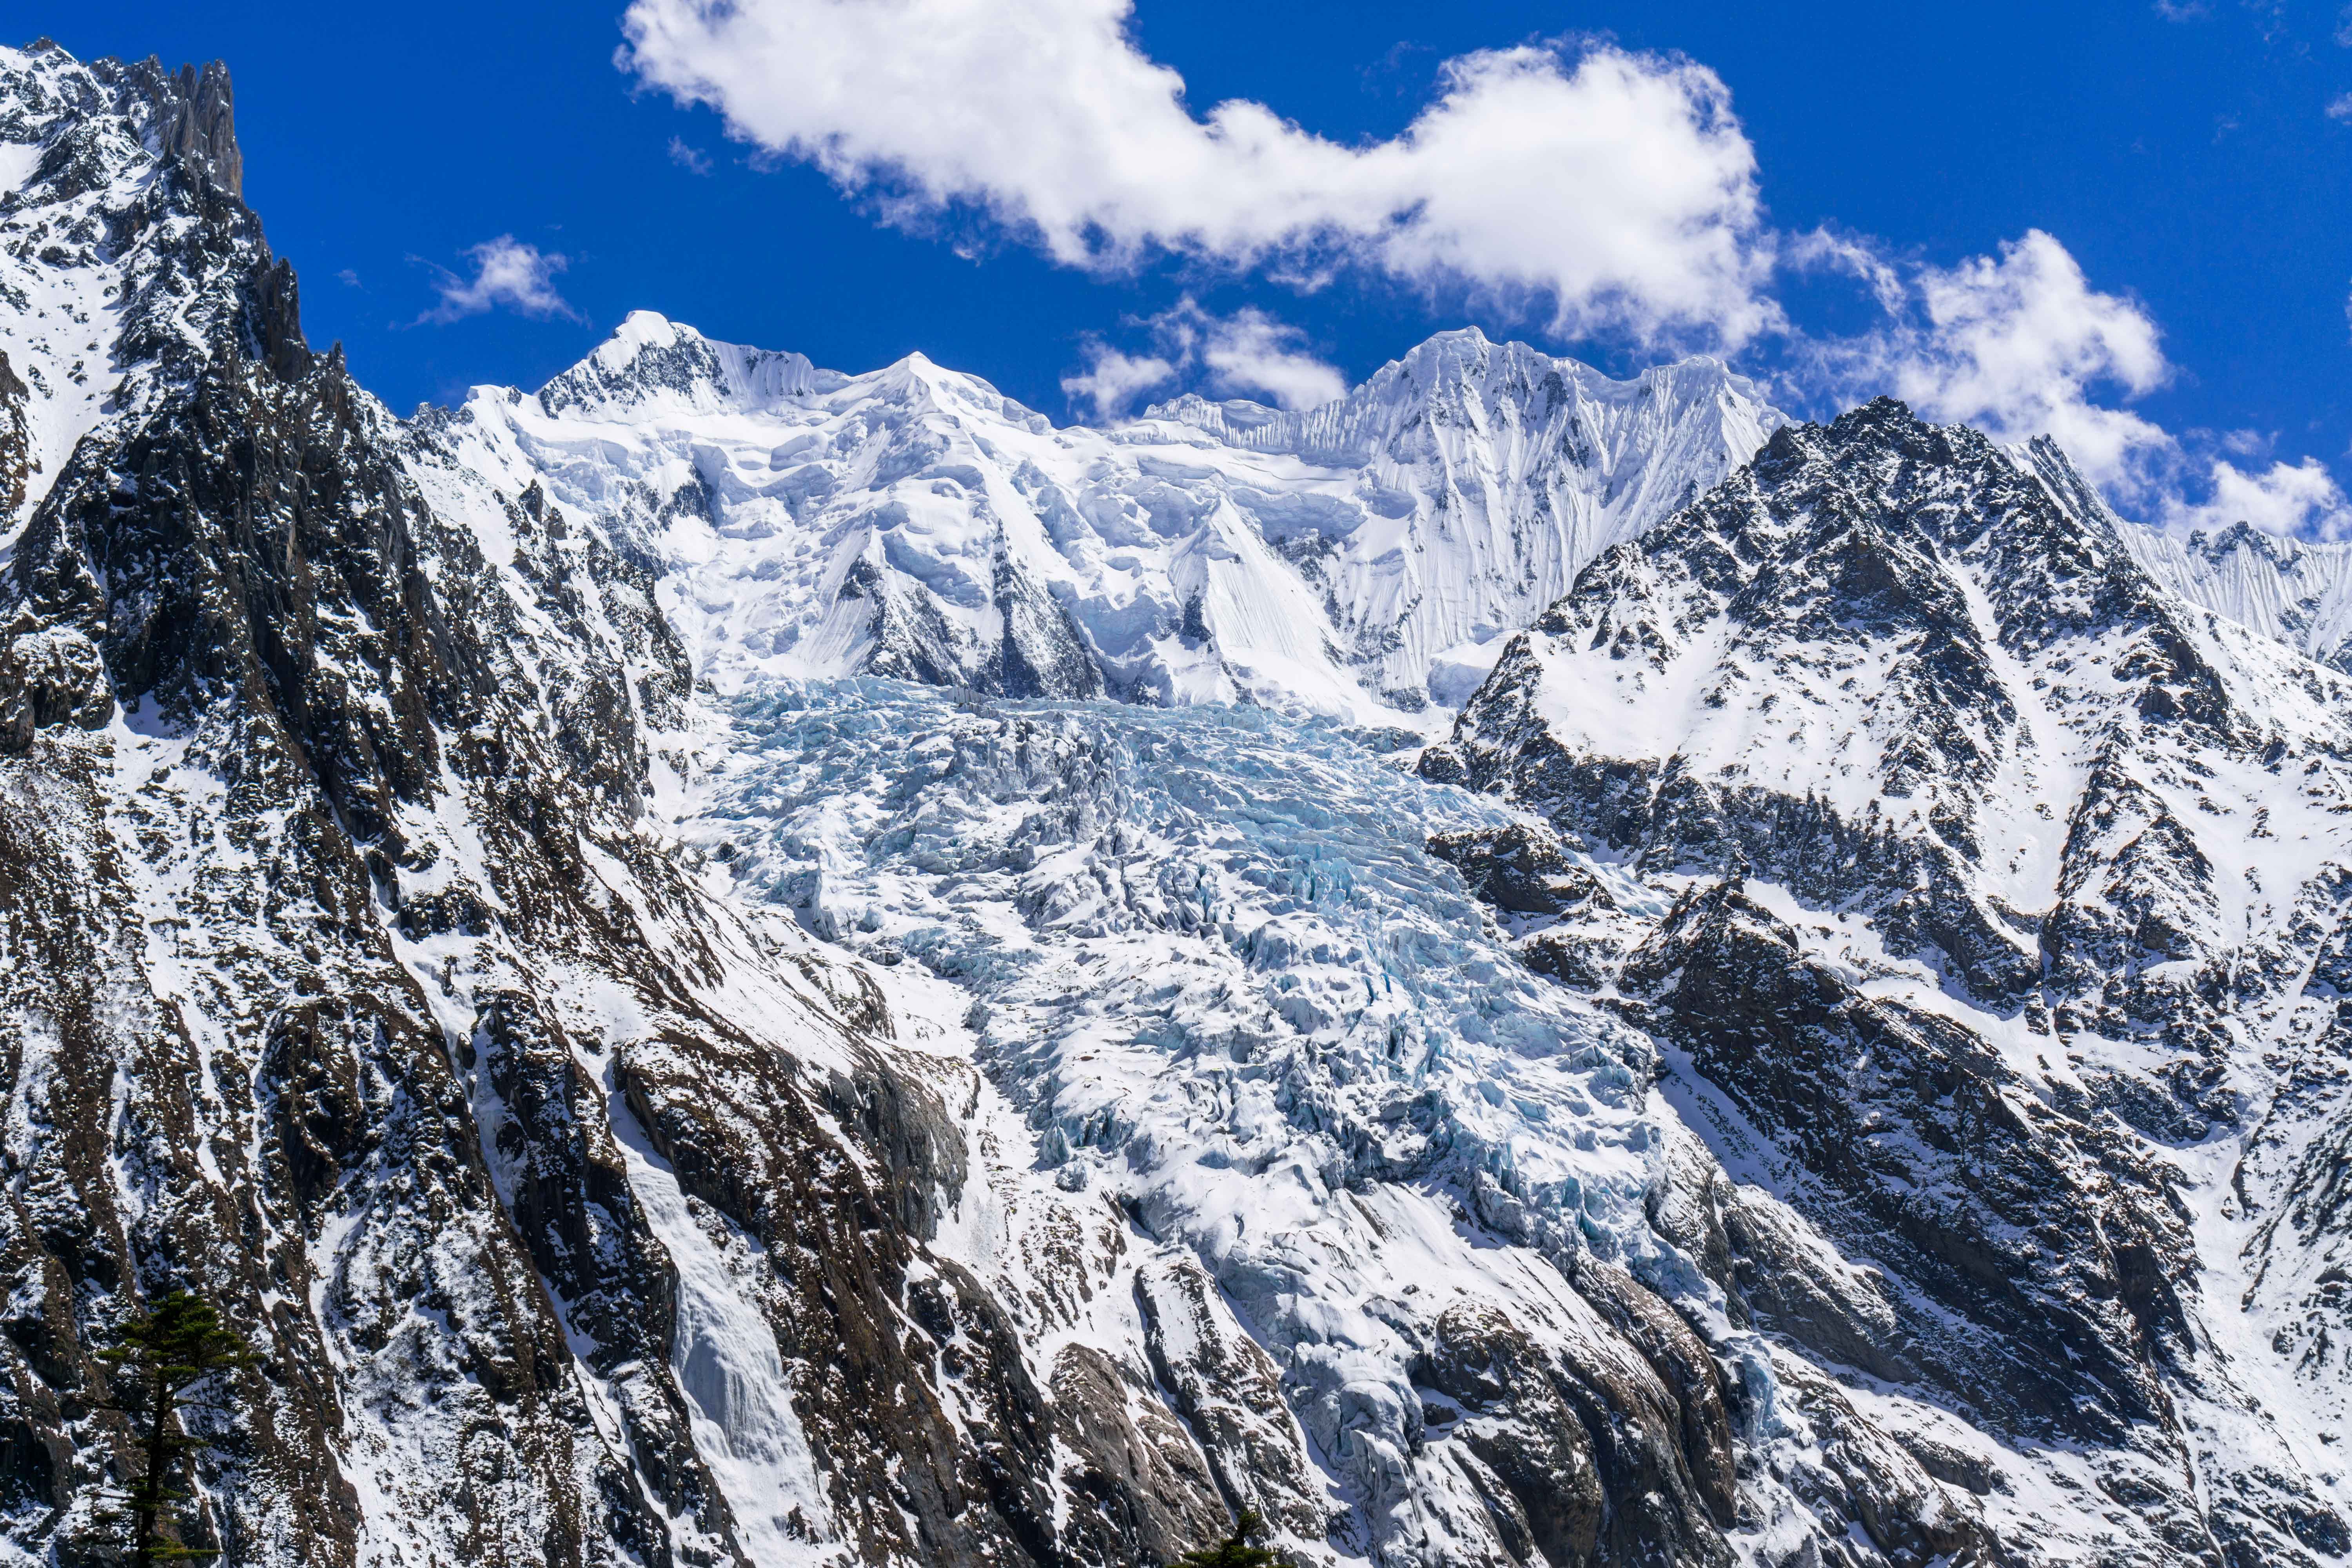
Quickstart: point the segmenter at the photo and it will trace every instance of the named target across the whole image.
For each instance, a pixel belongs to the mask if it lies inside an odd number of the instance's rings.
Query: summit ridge
[[[641,311],[593,353],[531,397],[481,388],[444,428],[471,468],[622,514],[618,523],[652,555],[684,563],[693,602],[728,604],[761,636],[709,650],[718,674],[895,674],[1017,695],[1119,697],[1164,704],[1249,700],[1380,721],[1423,724],[1601,548],[1638,531],[1730,470],[1780,421],[1750,384],[1702,359],[1617,384],[1585,366],[1466,331],[1436,337],[1326,409],[1262,418],[1188,402],[1108,429],[1056,426],[977,378],[941,369],[919,354],[864,376],[818,371],[801,356],[734,347]]]

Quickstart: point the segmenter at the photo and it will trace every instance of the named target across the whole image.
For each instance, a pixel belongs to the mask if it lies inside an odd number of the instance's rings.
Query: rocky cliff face
[[[263,1352],[194,1479],[186,1533],[247,1563],[1162,1565],[1255,1509],[1301,1564],[2318,1564],[2345,1555],[2342,1151],[2352,730],[2319,613],[2257,614],[2112,518],[2050,448],[2011,454],[1885,405],[1793,429],[1704,362],[1622,382],[1467,333],[1441,337],[1311,415],[1183,401],[1119,431],[1063,430],[928,361],[850,378],[643,316],[550,386],[395,421],[301,334],[297,286],[243,203],[227,74],[73,59],[43,44],[0,60],[0,1559],[72,1565],[114,1562],[99,1510],[125,1451],[95,1352],[142,1296],[184,1283],[210,1292]],[[2321,604],[2313,554],[2263,546],[2285,605]],[[1448,683],[1483,681],[1444,745],[1418,746]],[[2259,540],[2195,546],[2242,579]]]
[[[2348,697],[2343,677],[2161,586],[2103,510],[2079,507],[2053,451],[2021,462],[1968,431],[1930,428],[1887,403],[1777,436],[1748,470],[1643,540],[1603,556],[1507,655],[1424,768],[1544,812],[1566,846],[1631,863],[1674,900],[1655,920],[1569,907],[1522,940],[1530,954],[1683,1052],[1674,1068],[1695,1119],[1867,1273],[1819,1279],[1774,1236],[1727,1224],[1712,1267],[1737,1310],[1831,1363],[1933,1399],[2015,1451],[2067,1450],[2127,1512],[2069,1547],[2093,1560],[2319,1562],[2347,1547],[2334,1468],[2324,1461],[2342,1387],[2325,1358],[2297,1348],[2326,1312],[2311,1286],[2276,1281],[2277,1247],[2326,1184],[2306,1150],[2330,1137],[2338,1024],[2326,973],[2342,943]]]

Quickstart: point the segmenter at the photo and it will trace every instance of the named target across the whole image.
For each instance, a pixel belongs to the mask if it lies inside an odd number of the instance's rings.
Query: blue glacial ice
[[[1711,1288],[1651,1230],[1644,1213],[1679,1127],[1653,1088],[1657,1051],[1646,1036],[1523,967],[1454,868],[1424,849],[1434,832],[1507,824],[1508,807],[1411,774],[1409,738],[1257,709],[985,700],[888,680],[768,685],[736,700],[731,743],[694,834],[751,895],[787,907],[814,932],[886,964],[918,963],[965,988],[977,1062],[1029,1120],[1039,1163],[1065,1191],[1108,1194],[1154,1238],[1190,1246],[1284,1369],[1295,1408],[1344,1488],[1370,1512],[1409,1506],[1421,1412],[1408,1375],[1418,1336],[1444,1300],[1465,1293],[1510,1304],[1516,1316],[1549,1296],[1562,1333],[1591,1317],[1534,1255],[1617,1260],[1669,1295],[1707,1297]],[[1623,906],[1654,913],[1657,895],[1607,865],[1590,865]]]

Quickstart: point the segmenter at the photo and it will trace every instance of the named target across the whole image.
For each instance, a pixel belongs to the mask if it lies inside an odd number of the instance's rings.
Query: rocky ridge
[[[297,286],[243,202],[227,73],[72,60],[48,44],[0,54],[0,472],[15,499],[0,540],[0,1556],[102,1563],[96,1501],[122,1449],[91,1352],[141,1294],[189,1281],[216,1296],[265,1354],[198,1482],[192,1536],[250,1563],[1162,1564],[1255,1507],[1301,1563],[2319,1563],[2343,1555],[2340,1216],[2347,689],[2326,653],[2325,552],[2226,540],[2191,571],[2113,519],[2049,447],[2015,455],[1885,405],[1794,428],[1702,361],[1618,384],[1529,350],[1449,333],[1308,414],[1181,400],[1117,431],[1066,430],[920,357],[855,378],[642,316],[549,387],[395,421],[300,333]],[[1435,698],[1484,676],[1446,744],[1413,750]]]
[[[2306,1151],[2331,1137],[2338,1041],[2331,973],[2344,936],[2348,687],[2340,674],[2168,590],[2104,509],[2085,509],[2053,448],[2017,457],[1881,402],[1823,426],[1791,427],[1704,502],[1602,559],[1509,650],[1423,772],[1497,793],[1549,818],[1555,847],[1626,862],[1675,899],[1659,921],[1566,902],[1523,940],[1529,955],[1674,1046],[1683,1103],[1744,1175],[1782,1198],[1869,1272],[1833,1280],[1727,1225],[1714,1273],[1741,1316],[1887,1386],[1923,1390],[2014,1450],[2095,1454],[2095,1485],[2126,1510],[2068,1543],[2077,1561],[2323,1562],[2351,1546],[2331,1465],[2343,1385],[2325,1357],[2326,1300],[2278,1250],[2327,1183]]]

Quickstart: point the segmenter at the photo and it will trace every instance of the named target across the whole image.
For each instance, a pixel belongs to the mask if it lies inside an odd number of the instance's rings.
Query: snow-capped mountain
[[[1296,1563],[1393,1567],[2322,1563],[2347,1555],[2341,1205],[2352,761],[2336,552],[2236,532],[2179,543],[2119,523],[2047,444],[2014,453],[1884,405],[1792,427],[1718,364],[1693,360],[1622,383],[1521,347],[1446,333],[1313,412],[1180,399],[1116,429],[1064,428],[921,358],[852,377],[642,315],[549,385],[396,420],[300,335],[296,283],[244,204],[227,72],[75,60],[46,43],[0,58],[0,1562],[109,1562],[103,1489],[127,1451],[97,1354],[142,1295],[198,1285],[261,1352],[190,1478],[181,1532],[243,1564],[1163,1565],[1258,1510]]]
[[[2189,599],[2269,635],[2314,658],[2345,668],[2352,658],[2352,543],[2285,539],[2241,522],[2224,530],[2179,537],[2146,529],[2122,530],[2135,556],[2152,575]]]
[[[1532,962],[1570,973],[1675,1050],[1673,1095],[1738,1174],[1781,1198],[1866,1272],[1805,1283],[1806,1252],[1725,1234],[1713,1275],[1736,1315],[1895,1395],[1935,1404],[2039,1467],[2029,1531],[2063,1561],[2322,1562],[2352,1546],[2336,1466],[2347,1386],[2335,1353],[2330,1207],[2346,1025],[2337,1011],[2352,848],[2352,680],[2165,588],[2046,446],[2021,462],[1969,431],[1935,429],[1881,402],[1823,427],[1790,428],[1706,500],[1600,561],[1508,653],[1423,769],[1538,809],[1568,843],[1679,892],[1662,921],[1584,911],[1523,940]],[[2067,1471],[2129,1509],[2071,1520],[2047,1489]]]
[[[976,379],[916,356],[864,376],[817,370],[801,356],[735,347],[642,311],[587,359],[533,395],[483,388],[436,428],[425,484],[438,471],[488,478],[506,495],[539,484],[555,503],[590,514],[664,573],[662,606],[722,689],[761,678],[881,674],[1013,696],[1115,697],[1166,705],[1244,700],[1397,722],[1437,722],[1476,680],[1506,636],[1528,623],[1596,552],[1644,529],[1728,473],[1783,421],[1744,380],[1701,358],[1616,383],[1582,365],[1464,331],[1433,338],[1334,405],[1302,415],[1186,398],[1116,429],[1059,428]]]

